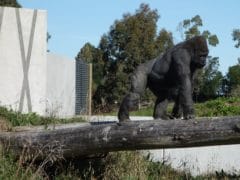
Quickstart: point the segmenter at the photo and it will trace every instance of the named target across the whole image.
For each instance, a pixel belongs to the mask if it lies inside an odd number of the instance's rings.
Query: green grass
[[[31,125],[35,126],[40,125],[44,125],[46,126],[50,124],[62,124],[74,122],[84,122],[86,121],[82,118],[81,118],[61,119],[53,117],[44,117],[40,116],[35,113],[21,114],[23,113],[12,111],[14,110],[8,110],[8,109],[4,107],[0,107],[0,118],[6,120],[10,125],[11,126],[22,126]]]
[[[233,116],[240,115],[240,98],[238,97],[232,97],[228,98],[219,98],[202,103],[197,103],[193,106],[195,106],[195,112],[197,117],[205,117],[224,116]],[[153,112],[153,107],[149,107],[147,108],[146,108],[135,111],[130,112],[130,115],[133,116],[152,116]],[[173,106],[173,103],[170,103],[169,108],[168,106],[168,111],[170,114]]]
[[[2,149],[0,146],[0,179],[3,180],[16,180],[35,179],[43,179],[43,176],[38,172],[37,168],[36,168],[29,164],[30,165],[26,166],[22,163],[21,164],[21,160],[16,161],[16,160],[12,154],[13,153],[8,152],[8,153],[2,151]]]
[[[233,116],[240,115],[240,98],[234,97],[230,97],[232,98],[218,98],[214,100],[208,101],[204,103],[198,104],[195,105],[197,116],[202,117],[222,116]]]

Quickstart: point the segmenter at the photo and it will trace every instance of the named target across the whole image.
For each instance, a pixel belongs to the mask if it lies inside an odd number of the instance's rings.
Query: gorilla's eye
[[[206,54],[200,54],[199,57],[204,58],[208,57],[207,56]]]

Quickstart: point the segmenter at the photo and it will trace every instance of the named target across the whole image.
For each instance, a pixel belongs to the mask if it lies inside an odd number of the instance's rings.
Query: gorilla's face
[[[205,66],[206,64],[207,57],[208,55],[208,51],[201,51],[203,52],[196,53],[194,60],[194,64],[198,67],[196,68],[201,68]]]
[[[206,39],[202,36],[197,36],[185,42],[191,55],[191,66],[195,68],[203,68],[206,64],[206,60],[209,52],[207,43]]]

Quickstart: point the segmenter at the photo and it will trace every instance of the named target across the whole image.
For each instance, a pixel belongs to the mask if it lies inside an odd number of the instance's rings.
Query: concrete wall
[[[190,173],[195,176],[198,175],[209,174],[213,174],[217,171],[219,172],[222,170],[230,174],[234,173],[239,174],[240,172],[240,145],[224,145],[220,146],[211,146],[205,147],[187,148],[183,148],[159,150],[151,150],[150,153],[152,154],[153,160],[158,161],[163,161],[167,164],[169,164],[174,168],[178,170],[183,170]]]
[[[0,7],[0,74],[0,105],[25,113],[31,112],[35,112],[40,115],[45,116],[68,117],[75,115],[75,61],[57,55],[49,54],[47,56],[47,44],[46,40],[47,30],[47,12],[42,10],[19,9],[3,7]]]
[[[41,115],[45,115],[46,87],[46,80],[45,76],[47,72],[46,65],[46,49],[47,15],[46,11],[40,10],[19,9],[3,7],[0,7],[0,70],[1,74],[0,79],[0,105],[4,105],[17,111],[21,111],[25,113],[33,111]]]
[[[48,116],[65,117],[71,117],[75,115],[75,60],[70,59],[57,55],[48,52],[47,57],[47,79],[46,92],[47,101],[46,112]]]

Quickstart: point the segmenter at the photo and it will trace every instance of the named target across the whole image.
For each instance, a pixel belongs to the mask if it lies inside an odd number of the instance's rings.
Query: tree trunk
[[[25,148],[30,153],[37,153],[45,156],[51,152],[57,152],[62,154],[65,158],[81,156],[85,156],[97,153],[104,153],[112,151],[128,150],[147,149],[173,148],[180,147],[190,147],[216,145],[229,144],[236,144],[240,143],[240,117],[220,117],[218,118],[202,118],[191,120],[169,120],[165,121],[161,120],[147,121],[136,121],[126,122],[119,124],[115,122],[87,123],[80,123],[61,125],[51,126],[47,128],[42,127],[24,128],[16,128],[11,132],[0,132],[0,143],[6,148],[13,150],[15,154],[20,155]]]

